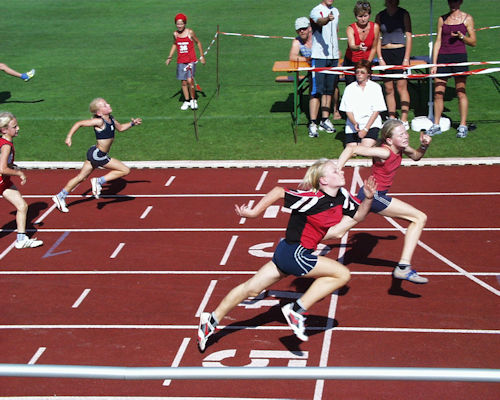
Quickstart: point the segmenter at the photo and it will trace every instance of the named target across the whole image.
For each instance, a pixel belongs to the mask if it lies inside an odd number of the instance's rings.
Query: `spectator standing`
[[[382,124],[382,120],[379,114],[387,109],[386,106],[381,86],[370,79],[371,73],[371,66],[369,61],[365,60],[361,60],[355,64],[355,77],[356,81],[348,85],[345,89],[340,106],[340,110],[346,112],[347,116],[345,131],[345,146],[354,146],[360,143],[364,146],[369,147],[375,146]]]
[[[344,59],[343,66],[354,66],[356,62],[363,60],[367,60],[371,63],[375,57],[380,34],[379,25],[369,20],[371,15],[371,6],[369,2],[363,1],[357,1],[354,10],[354,15],[357,21],[349,25],[346,30],[348,45]],[[345,75],[346,86],[352,83],[357,79],[352,75]]]
[[[185,99],[180,110],[186,110],[190,108],[194,110],[198,108],[198,104],[196,99],[196,95],[194,79],[197,61],[195,49],[195,44],[197,45],[200,56],[199,58],[203,65],[206,62],[203,53],[202,44],[192,29],[186,28],[187,18],[185,14],[179,13],[173,18],[177,29],[173,34],[173,43],[165,64],[169,65],[173,57],[174,52],[177,50],[177,79],[181,81],[181,88]]]
[[[448,0],[448,4],[450,9],[449,13],[439,17],[437,29],[437,36],[433,51],[433,63],[459,63],[468,61],[467,55],[466,44],[472,47],[476,46],[476,36],[474,28],[474,21],[472,16],[460,10],[463,0]],[[457,130],[456,138],[465,138],[468,133],[467,121],[468,105],[468,99],[466,93],[466,76],[455,76],[455,87],[459,102],[460,120],[460,124]],[[434,123],[426,133],[431,136],[442,133],[439,123],[444,107],[444,95],[448,78],[447,77],[435,78],[434,109]],[[431,68],[431,74],[438,73],[454,73],[468,71],[468,66],[450,66],[448,67],[435,67]]]
[[[340,56],[338,42],[338,34],[339,12],[337,8],[333,7],[333,0],[323,0],[320,4],[313,8],[310,14],[310,18],[312,22],[312,29],[313,33],[312,44],[311,66],[314,68],[327,67],[337,67]],[[310,117],[311,121],[309,125],[309,137],[315,137],[319,136],[317,130],[323,130],[329,133],[334,133],[335,129],[329,118],[332,101],[337,81],[338,75],[313,72],[311,82]],[[319,126],[317,124],[318,114],[321,114]]]
[[[399,7],[399,0],[385,0],[386,9],[377,14],[376,18],[376,22],[380,27],[381,39],[379,42],[377,52],[380,65],[400,65],[409,66],[412,47],[412,34],[411,19],[407,10]],[[397,119],[396,112],[395,84],[399,95],[401,106],[401,119],[406,129],[409,129],[408,116],[410,104],[410,98],[406,79],[392,79],[386,78],[384,83],[386,95],[385,96],[390,119]],[[402,73],[404,70],[391,70],[392,73]]]

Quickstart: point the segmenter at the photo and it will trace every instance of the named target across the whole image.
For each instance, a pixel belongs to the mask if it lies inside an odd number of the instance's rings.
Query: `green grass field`
[[[319,1],[212,0],[208,1],[193,0],[188,2],[157,0],[0,0],[2,15],[2,62],[21,72],[36,68],[36,77],[28,83],[1,73],[0,108],[16,114],[21,128],[20,137],[16,139],[17,160],[72,161],[83,160],[86,150],[95,141],[92,129],[82,129],[75,135],[71,149],[64,144],[65,135],[75,121],[89,118],[88,105],[94,97],[105,97],[113,107],[115,117],[122,123],[133,117],[143,117],[143,125],[118,135],[111,152],[112,156],[125,160],[313,159],[324,156],[336,157],[342,149],[342,135],[323,135],[315,140],[308,138],[304,116],[299,127],[298,141],[294,144],[290,114],[292,85],[274,83],[276,73],[271,71],[274,60],[287,59],[291,41],[284,39],[262,39],[221,35],[219,39],[220,94],[216,97],[216,46],[207,53],[207,65],[198,67],[196,78],[203,90],[199,102],[199,141],[195,140],[192,111],[179,111],[179,82],[175,78],[175,63],[167,67],[164,63],[172,42],[173,16],[180,11],[188,15],[188,27],[194,29],[206,49],[220,25],[220,31],[265,35],[294,36],[293,21],[300,16],[306,16]],[[427,155],[431,157],[499,156],[500,145],[499,74],[472,76],[468,81],[469,120],[478,126],[465,140],[456,139],[454,129],[435,138]],[[470,61],[495,61],[500,57],[499,29],[478,31],[478,47],[468,49]],[[497,25],[496,0],[465,0],[462,9],[473,14],[477,28]],[[414,33],[429,32],[429,1],[402,0],[400,5],[411,12]],[[345,37],[345,27],[354,21],[352,10],[355,0],[337,0],[334,5],[341,11],[340,36]],[[454,90],[450,90],[444,113],[456,123],[459,113]],[[414,55],[428,55],[428,37],[414,39]],[[435,0],[434,23],[448,9],[446,0]],[[371,1],[374,16],[383,7],[383,0]],[[337,131],[343,131],[343,122],[336,121]],[[427,85],[422,92],[424,104],[427,100]],[[415,132],[411,143],[419,141]],[[341,48],[345,50],[346,42],[341,41]],[[419,115],[427,114],[426,107]]]

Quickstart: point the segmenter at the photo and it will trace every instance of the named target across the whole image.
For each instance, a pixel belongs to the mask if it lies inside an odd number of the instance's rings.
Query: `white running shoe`
[[[192,110],[194,110],[198,109],[198,104],[196,99],[192,99],[190,102],[190,106]]]
[[[306,318],[305,316],[297,312],[293,311],[293,303],[289,303],[281,308],[283,314],[288,324],[292,329],[294,333],[300,340],[304,341],[308,341],[308,337],[305,333],[305,327],[304,325]]]
[[[393,271],[393,277],[399,279],[403,280],[407,280],[413,283],[420,284],[424,284],[428,283],[428,279],[419,275],[417,272],[409,267],[405,269],[402,269],[398,267],[396,267]]]
[[[200,320],[198,330],[198,345],[201,352],[205,351],[207,341],[210,336],[215,332],[215,327],[210,324],[210,320],[211,314],[206,312],[203,312],[200,317]]]
[[[309,137],[314,138],[319,136],[317,130],[317,125],[313,122],[311,122],[308,127],[308,129]]]
[[[335,133],[336,131],[336,130],[332,123],[329,119],[327,119],[325,120],[320,122],[319,126],[319,130],[323,130],[327,132],[328,133]]]
[[[64,213],[68,213],[69,211],[69,209],[68,209],[64,199],[60,198],[56,195],[52,197],[52,199],[56,206],[58,210]]]
[[[91,181],[92,188],[92,192],[95,198],[98,199],[99,199],[101,193],[102,187],[100,183],[98,182],[98,178],[92,178]]]
[[[43,241],[39,240],[35,238],[30,238],[26,237],[24,241],[17,241],[16,239],[15,245],[16,249],[33,248],[38,247],[43,245]]]
[[[190,106],[190,101],[184,101],[180,108],[180,109],[184,111],[188,109]]]

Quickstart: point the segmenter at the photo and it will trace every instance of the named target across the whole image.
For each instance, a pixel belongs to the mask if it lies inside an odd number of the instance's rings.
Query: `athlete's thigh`
[[[328,276],[335,277],[345,274],[349,270],[344,265],[337,261],[323,256],[318,256],[317,262],[314,268],[303,277],[312,278],[316,278]]]
[[[14,185],[9,188],[4,190],[4,191],[2,195],[4,198],[6,200],[16,207],[16,208],[20,208],[25,202],[21,194]]]
[[[254,276],[247,281],[248,287],[258,292],[260,292],[266,288],[277,282],[283,278],[287,275],[280,271],[275,264],[271,261],[269,261],[260,268]]]
[[[107,169],[109,169],[123,171],[127,170],[128,168],[123,162],[117,159],[113,158],[111,158],[109,162],[102,166]]]
[[[417,216],[421,211],[409,204],[403,201],[393,197],[388,207],[378,213],[381,215],[389,217],[394,217],[406,219],[412,218]]]

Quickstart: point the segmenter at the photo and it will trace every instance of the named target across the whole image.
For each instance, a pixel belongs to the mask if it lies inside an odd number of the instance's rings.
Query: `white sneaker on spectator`
[[[319,136],[317,130],[317,125],[313,122],[311,122],[308,127],[308,129],[309,137],[314,138]]]
[[[323,130],[327,132],[328,133],[335,133],[336,131],[336,130],[332,123],[329,119],[327,119],[325,120],[320,122],[319,126],[319,130]]]
[[[180,108],[180,109],[184,111],[185,110],[187,110],[190,106],[190,101],[184,101]]]

